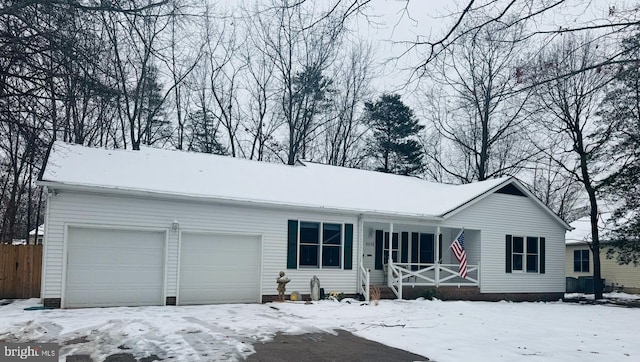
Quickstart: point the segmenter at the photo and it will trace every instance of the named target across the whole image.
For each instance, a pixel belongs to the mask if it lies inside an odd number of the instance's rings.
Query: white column
[[[358,235],[357,241],[358,245],[356,249],[357,251],[357,258],[358,258],[356,266],[358,278],[357,277],[358,289],[359,290],[362,284],[361,276],[361,272],[363,268],[364,239],[363,232],[364,227],[363,226],[363,217],[360,213],[358,216],[358,225],[357,229]]]
[[[439,287],[440,262],[439,256],[440,254],[440,226],[437,226],[436,230],[435,241],[435,258],[434,258],[436,263],[435,268],[435,275],[436,287]]]
[[[390,223],[389,242],[389,259],[393,261],[392,257],[393,241],[394,224],[391,221]]]

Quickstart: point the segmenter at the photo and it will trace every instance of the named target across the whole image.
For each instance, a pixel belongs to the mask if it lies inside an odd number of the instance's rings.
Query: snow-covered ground
[[[378,306],[364,305],[354,300],[348,302],[322,301],[308,305],[301,303],[283,303],[171,307],[105,308],[62,310],[23,310],[38,303],[37,299],[19,301],[0,307],[0,342],[57,342],[61,344],[61,362],[67,355],[90,354],[96,362],[111,354],[128,352],[139,358],[154,354],[164,359],[172,357],[177,361],[241,360],[254,352],[253,344],[270,340],[278,332],[295,334],[343,329],[362,337],[425,356],[436,361],[640,361],[639,325],[640,309],[608,305],[589,305],[561,302],[539,303],[483,302],[420,300],[410,301],[382,300]]]

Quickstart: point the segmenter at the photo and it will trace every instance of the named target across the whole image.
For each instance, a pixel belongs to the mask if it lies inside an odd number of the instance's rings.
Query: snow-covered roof
[[[294,166],[256,161],[208,154],[146,148],[139,151],[125,150],[110,150],[56,142],[53,146],[41,179],[42,183],[51,187],[70,186],[132,191],[201,198],[332,209],[354,212],[426,217],[439,217],[502,185],[508,184],[511,178],[502,178],[462,185],[454,185],[429,182],[414,177],[397,175],[304,162]]]
[[[37,234],[41,236],[44,235],[45,226],[43,223],[36,228],[30,231],[29,234],[31,236],[35,236],[37,231]]]
[[[569,231],[565,234],[565,241],[567,245],[590,243],[592,239],[590,216],[586,216],[569,223],[574,229]],[[612,230],[613,222],[611,219],[612,213],[608,211],[605,211],[600,213],[598,220],[598,225],[600,240],[600,242],[604,242],[603,237],[606,237],[606,233]]]

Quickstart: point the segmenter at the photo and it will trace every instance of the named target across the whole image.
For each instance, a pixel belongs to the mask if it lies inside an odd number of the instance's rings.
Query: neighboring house
[[[28,244],[33,245],[38,245],[43,243],[44,235],[44,224],[42,224],[35,229],[34,229],[29,232],[29,237]]]
[[[70,307],[266,302],[277,297],[276,280],[281,270],[291,279],[286,291],[309,294],[309,281],[315,274],[326,291],[339,291],[348,295],[365,294],[369,284],[394,284],[406,298],[417,287],[436,287],[453,298],[531,300],[562,298],[565,289],[564,242],[567,225],[514,178],[503,178],[464,185],[437,184],[410,177],[304,162],[293,166],[204,154],[146,148],[140,151],[98,149],[56,142],[52,148],[39,183],[48,189],[41,295],[46,306]],[[467,280],[458,277],[458,264],[448,247],[464,227],[469,273]]]
[[[593,257],[587,243],[591,241],[591,233],[589,217],[583,217],[571,223],[571,226],[575,228],[566,234],[566,276],[571,278],[591,280],[586,287],[580,283],[573,283],[580,291],[592,292],[592,288],[593,264]],[[600,259],[601,261],[601,276],[605,284],[605,289],[610,290],[617,290],[632,293],[640,293],[640,266],[634,266],[633,264],[623,265],[618,264],[615,258],[611,259],[607,258],[607,253],[610,248],[605,241],[601,241]],[[604,223],[600,222],[600,227],[604,227]]]

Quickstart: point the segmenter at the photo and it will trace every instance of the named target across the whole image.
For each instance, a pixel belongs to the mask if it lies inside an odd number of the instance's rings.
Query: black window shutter
[[[409,237],[409,233],[407,232],[402,232],[401,237],[401,262],[403,263],[407,263],[408,261],[408,253],[409,241],[408,243]]]
[[[298,220],[288,220],[288,231],[287,254],[287,269],[297,269],[297,244],[298,224]]]
[[[541,274],[545,274],[545,239],[546,238],[542,237],[539,240],[539,249],[540,247],[539,255],[540,263],[539,270]]]
[[[441,262],[443,253],[442,240],[443,242],[443,235],[441,234],[439,234],[438,243],[439,254],[438,257],[438,261]]]
[[[352,269],[353,242],[353,224],[345,224],[345,228],[344,251],[344,269]]]
[[[375,269],[378,270],[382,270],[383,268],[382,258],[383,252],[383,235],[384,235],[382,230],[376,230],[375,243]]]
[[[506,261],[505,259],[506,265],[506,273],[511,273],[512,271],[512,236],[510,235],[506,235],[506,249],[505,247],[506,253]]]

